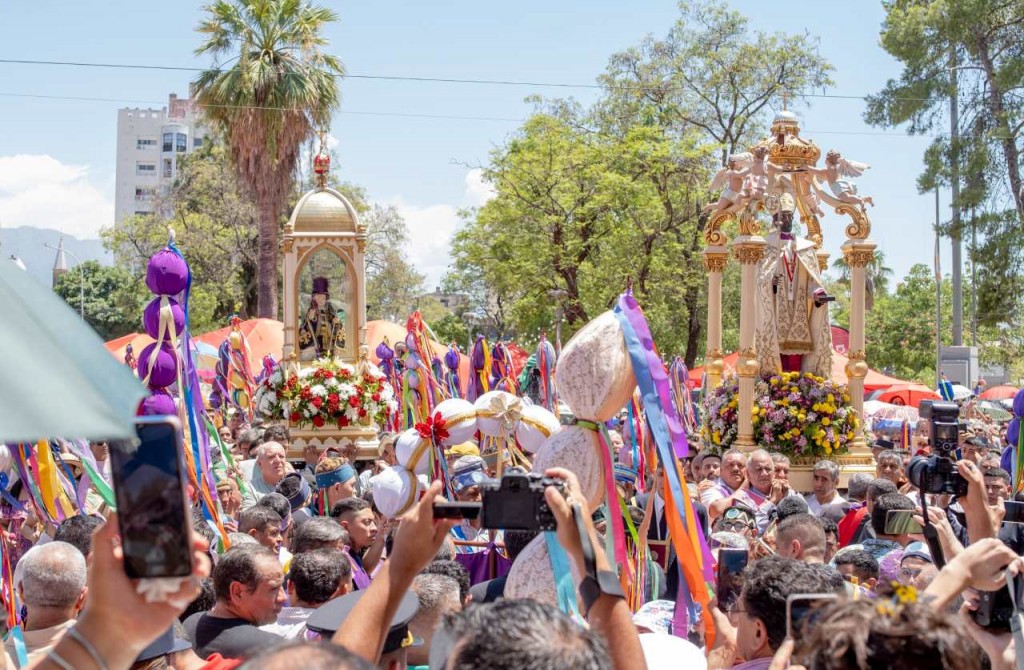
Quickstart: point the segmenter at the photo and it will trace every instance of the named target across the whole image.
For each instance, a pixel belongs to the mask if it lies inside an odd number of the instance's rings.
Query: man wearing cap
[[[237,484],[232,476],[228,476],[216,483],[216,492],[224,514],[220,519],[228,532],[238,532],[237,519],[242,507],[242,496]]]
[[[481,502],[482,496],[480,485],[488,480],[485,461],[482,457],[469,455],[461,457],[454,462],[452,468],[452,485],[457,498],[461,502]],[[474,519],[464,519],[456,526],[451,531],[455,540],[471,542],[486,542],[490,537],[487,530],[482,527],[482,518],[478,516]],[[471,553],[484,551],[487,547],[479,547],[456,545],[458,553]],[[494,542],[501,542],[501,531],[495,531]]]
[[[312,495],[312,490],[303,476],[295,472],[286,475],[278,484],[275,490],[288,500],[293,521],[296,527],[312,517],[309,505]]]
[[[355,468],[344,459],[339,457],[328,457],[323,459],[317,464],[315,472],[318,494],[317,513],[321,516],[326,516],[336,503],[356,495],[357,477]]]
[[[403,596],[391,621],[377,664],[381,670],[405,670],[407,666],[407,649],[423,642],[410,635],[409,624],[420,608],[416,594],[410,590]],[[364,595],[366,591],[357,591],[333,600],[316,610],[306,622],[306,627],[310,631],[328,639],[340,628],[344,626],[345,621],[351,611]]]
[[[928,567],[934,565],[929,548],[924,542],[914,541],[905,547],[900,563],[900,567],[897,580],[903,585],[912,585]]]
[[[636,494],[637,470],[623,463],[616,463],[614,466],[614,478],[617,491],[628,506]]]

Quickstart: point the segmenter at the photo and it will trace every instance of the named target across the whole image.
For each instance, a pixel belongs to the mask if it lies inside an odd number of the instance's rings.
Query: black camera
[[[929,407],[930,431],[930,441],[933,452],[932,456],[915,456],[907,466],[907,476],[911,483],[923,493],[966,495],[968,483],[956,470],[955,462],[952,457],[958,448],[960,427],[959,416],[959,406],[954,403],[944,402],[933,402]]]
[[[546,477],[537,473],[513,470],[505,472],[500,480],[491,480],[481,484],[482,504],[482,526],[487,529],[524,530],[548,531],[556,529],[556,520],[545,499],[545,490],[551,486],[555,486],[564,497],[566,484],[561,479]]]

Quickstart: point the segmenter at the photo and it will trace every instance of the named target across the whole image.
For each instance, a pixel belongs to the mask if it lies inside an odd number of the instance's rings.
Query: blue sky
[[[498,3],[462,2],[327,2],[342,19],[328,30],[332,52],[340,56],[351,74],[508,80],[590,84],[603,69],[609,56],[650,34],[664,35],[679,13],[673,0],[614,1],[610,0]],[[465,165],[481,164],[529,112],[526,95],[573,96],[586,103],[593,99],[593,90],[350,79],[343,82],[343,111],[333,120],[342,177],[365,186],[373,200],[397,205],[406,217],[413,240],[407,252],[433,284],[447,265],[447,241],[458,224],[456,209],[481,202],[487,192]],[[0,64],[0,224],[61,228],[79,236],[94,237],[100,226],[112,224],[117,108],[131,106],[164,106],[169,92],[186,95],[190,73]],[[200,5],[179,0],[157,4],[111,0],[99,3],[41,1],[6,4],[0,24],[0,58],[102,62],[194,67],[208,64],[191,55],[199,40],[194,28],[202,16]],[[863,101],[815,98],[809,107],[797,107],[806,137],[873,167],[859,182],[860,192],[875,196],[872,234],[899,277],[914,263],[932,263],[934,198],[917,194],[915,183],[929,139],[868,127],[862,121]],[[820,38],[820,50],[835,66],[833,94],[862,95],[879,90],[900,68],[878,45],[878,31],[884,15],[879,2],[736,1],[730,5],[750,17],[754,28],[766,31],[808,32]],[[835,256],[842,241],[843,225],[833,215],[824,221],[826,246]],[[107,102],[15,97],[9,94],[102,98]],[[409,114],[486,118],[491,120],[417,118],[385,114]],[[947,248],[942,263],[949,269]]]

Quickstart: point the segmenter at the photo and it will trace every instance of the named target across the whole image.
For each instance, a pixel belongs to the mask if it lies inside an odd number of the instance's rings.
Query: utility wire
[[[343,109],[335,113],[343,115],[431,119],[523,123],[528,119],[520,117],[501,117],[431,114],[378,111],[350,110]],[[165,105],[164,101],[106,98],[98,97],[33,94],[13,92],[0,92],[0,98],[17,98],[96,102],[109,102],[140,105]],[[897,137],[939,137],[936,135],[893,132],[805,130],[804,135],[851,135]],[[217,108],[286,111],[302,111],[298,108],[289,108],[236,105],[206,105]]]
[[[511,80],[426,77],[389,75],[345,74],[336,77],[350,79],[479,85],[490,85],[532,87],[592,89],[637,90],[642,91],[664,87],[664,82],[648,84],[618,84],[609,86],[589,83],[542,82]],[[0,64],[58,66],[93,68],[188,72],[221,71],[215,68],[208,68],[120,63],[102,63],[75,61],[57,61],[22,59],[0,59]],[[868,96],[863,95],[814,93],[792,93],[794,97],[829,99],[867,100]],[[913,102],[929,102],[942,101],[947,98],[902,98],[894,98],[894,100]]]

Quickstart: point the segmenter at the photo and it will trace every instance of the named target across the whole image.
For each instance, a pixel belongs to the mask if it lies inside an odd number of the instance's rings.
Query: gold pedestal
[[[876,465],[870,450],[864,444],[860,447],[852,447],[847,454],[824,460],[832,460],[840,466],[840,475],[839,488],[843,489],[847,488],[849,480],[854,474],[863,473],[868,474],[874,477],[876,470]],[[810,493],[813,489],[813,465],[821,459],[817,458],[792,458],[789,479],[792,488],[802,493]]]
[[[356,445],[356,460],[373,460],[379,457],[380,450],[376,427],[372,425],[356,425],[343,428],[295,428],[289,427],[291,438],[291,444],[287,454],[287,458],[301,460],[303,456],[303,451],[307,446],[312,445],[323,451],[329,448],[341,448],[350,445]]]

